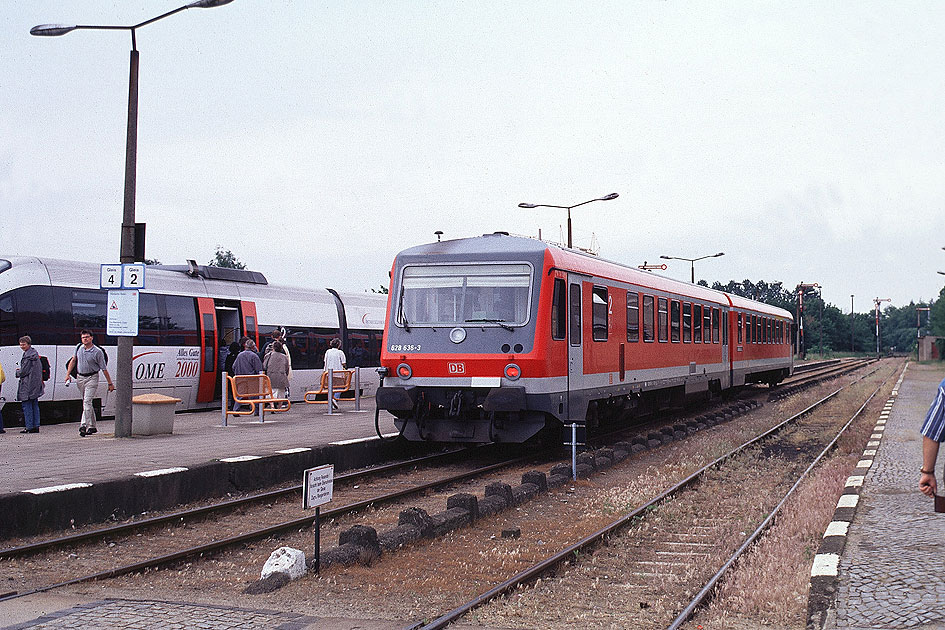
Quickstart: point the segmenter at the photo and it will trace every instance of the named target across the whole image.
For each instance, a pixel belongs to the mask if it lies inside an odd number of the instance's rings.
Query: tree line
[[[851,312],[824,301],[818,290],[809,288],[804,290],[803,308],[804,338],[807,353],[827,354],[844,353],[875,353],[877,348],[875,310],[862,313]],[[912,302],[902,307],[888,305],[879,309],[880,353],[915,353],[918,333],[945,337],[945,286],[936,299],[929,302]],[[715,282],[710,287],[785,309],[798,318],[798,296],[795,291],[785,288],[781,282],[768,283],[762,280],[756,282],[746,279],[741,282],[731,281],[726,284]],[[792,330],[793,340],[797,340],[796,320]],[[708,283],[701,279],[698,284],[708,287]],[[919,312],[918,308],[930,308]]]

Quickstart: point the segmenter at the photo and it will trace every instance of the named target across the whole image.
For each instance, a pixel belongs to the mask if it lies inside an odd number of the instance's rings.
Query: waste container
[[[150,393],[134,396],[132,400],[133,410],[132,435],[140,435],[172,434],[176,406],[182,400],[161,394]]]

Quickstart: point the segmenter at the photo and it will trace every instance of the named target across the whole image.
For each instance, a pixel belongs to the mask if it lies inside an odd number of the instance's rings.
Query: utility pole
[[[851,294],[851,353],[855,353],[854,334],[854,320],[855,322],[854,313],[854,294]]]
[[[885,302],[889,302],[892,300],[888,298],[878,298],[874,298],[875,321],[876,341],[876,355],[878,360],[880,357],[880,308],[880,303]]]
[[[806,358],[806,350],[804,337],[803,318],[803,301],[804,293],[809,289],[819,289],[820,285],[816,283],[809,284],[801,283],[796,286],[796,290],[798,298],[798,309],[797,350],[800,359]]]

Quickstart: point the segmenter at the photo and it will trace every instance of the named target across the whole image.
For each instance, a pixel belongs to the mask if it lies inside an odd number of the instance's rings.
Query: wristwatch
[[[925,470],[924,468],[920,468],[920,473],[934,475],[934,470],[928,471],[930,470]]]

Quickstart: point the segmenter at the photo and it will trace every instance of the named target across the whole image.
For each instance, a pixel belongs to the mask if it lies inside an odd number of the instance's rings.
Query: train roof
[[[435,262],[440,255],[446,261],[455,256],[478,255],[488,259],[500,260],[515,257],[533,258],[537,255],[550,255],[554,265],[561,268],[629,282],[645,287],[685,295],[704,301],[793,320],[793,315],[784,309],[711,288],[680,281],[602,258],[574,249],[528,237],[512,236],[504,232],[497,232],[479,237],[463,238],[421,245],[406,249],[396,256],[400,263],[421,262]]]

